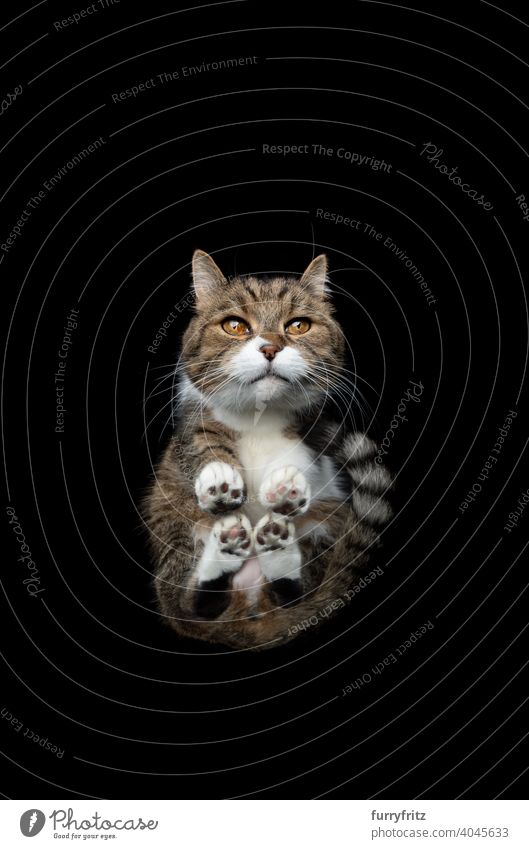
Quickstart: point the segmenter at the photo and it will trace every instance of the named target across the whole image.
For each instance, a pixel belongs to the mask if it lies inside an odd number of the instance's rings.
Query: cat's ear
[[[301,277],[300,284],[307,292],[319,297],[325,297],[329,291],[326,286],[327,276],[327,258],[325,254],[321,254],[314,258]]]
[[[192,260],[192,270],[193,284],[197,306],[200,306],[206,302],[208,297],[218,288],[227,284],[226,279],[217,265],[210,255],[201,250],[195,250]]]

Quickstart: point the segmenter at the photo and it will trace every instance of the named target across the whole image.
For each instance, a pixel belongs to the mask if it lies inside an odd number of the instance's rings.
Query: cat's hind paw
[[[198,566],[197,585],[194,597],[194,614],[203,619],[215,619],[230,605],[232,576],[238,571],[249,556],[252,544],[252,527],[247,517],[239,513],[235,513],[223,517],[215,522],[203,556]]]
[[[306,512],[310,504],[310,486],[304,475],[294,466],[286,466],[276,470],[266,477],[261,486],[259,493],[259,499],[262,505],[277,513],[293,517]]]
[[[254,530],[254,545],[264,579],[265,591],[276,606],[281,607],[289,606],[298,602],[303,594],[301,579],[301,553],[295,539],[295,532],[294,523],[288,518],[273,512],[269,512],[259,521]]]
[[[237,509],[243,503],[245,496],[243,480],[238,470],[226,463],[219,461],[212,461],[202,468],[195,482],[195,491],[199,506],[202,510],[212,513],[221,513]]]
[[[242,514],[236,513],[222,518],[215,522],[213,529],[213,533],[215,537],[219,551],[225,554],[232,555],[236,558],[248,557],[252,543],[252,527],[247,517]]]
[[[260,519],[254,530],[254,540],[255,550],[257,554],[284,548],[294,542],[294,524],[286,518],[270,512]]]

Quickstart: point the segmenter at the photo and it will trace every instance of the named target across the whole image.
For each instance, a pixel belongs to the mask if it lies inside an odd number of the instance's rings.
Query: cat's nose
[[[268,344],[261,346],[260,350],[268,361],[274,360],[275,355],[283,349],[279,346],[274,344]]]

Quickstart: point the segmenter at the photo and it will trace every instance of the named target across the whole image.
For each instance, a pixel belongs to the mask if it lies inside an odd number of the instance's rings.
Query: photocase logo
[[[23,835],[28,837],[32,837],[38,834],[42,829],[45,823],[46,818],[43,812],[37,809],[30,809],[23,813],[20,819],[20,828]]]
[[[260,383],[256,387],[255,401],[254,422],[254,426],[257,424],[262,415],[265,411],[274,393],[274,388]]]

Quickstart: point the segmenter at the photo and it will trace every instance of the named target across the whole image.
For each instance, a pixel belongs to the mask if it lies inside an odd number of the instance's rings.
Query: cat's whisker
[[[313,407],[314,402],[310,400],[308,393],[306,389],[303,385],[300,380],[293,376],[290,378],[294,385],[300,388],[307,400],[307,404],[309,405],[309,409]]]
[[[351,387],[353,394],[359,398],[366,406],[369,406],[363,394],[355,381],[345,375],[339,373],[333,365],[329,368],[316,364],[313,368],[317,372],[326,374],[325,375],[327,379],[330,374],[334,381],[341,384],[343,386]]]
[[[345,413],[351,412],[353,408],[353,400],[351,396],[348,396],[336,386],[330,385],[327,398],[338,407],[342,415]],[[340,405],[334,396],[337,395],[341,403]]]
[[[171,397],[168,402],[163,405],[157,413],[153,416],[144,429],[143,438],[145,438],[148,430],[154,422],[163,412],[167,407],[171,406],[171,412],[167,420],[164,425],[160,438],[161,439],[165,430],[171,421],[174,425],[175,409],[178,398],[182,396],[186,391],[179,387],[177,392],[175,392],[175,382],[172,386],[152,395],[154,397],[171,389]],[[225,382],[229,382],[232,378],[228,378]]]
[[[153,391],[157,389],[164,383],[170,380],[175,384],[178,379],[177,374],[173,371],[170,372],[161,378],[157,378],[153,388]],[[151,396],[149,395],[146,397],[148,398]]]
[[[320,386],[319,382],[323,376],[325,383],[324,389],[326,393],[326,397],[338,408],[342,416],[349,414],[354,422],[354,411],[356,407],[359,409],[363,423],[366,413],[364,408],[365,404],[365,399],[359,398],[360,393],[357,386],[349,379],[342,376],[338,377],[329,370],[323,366],[319,365],[313,368],[315,374],[311,375],[312,379]],[[334,395],[338,396],[340,402],[339,404]]]
[[[174,400],[172,396],[168,402],[163,405],[154,415],[145,426],[142,436],[142,439],[146,438],[148,430],[168,406],[171,408],[171,414],[169,420],[173,419]],[[162,431],[160,438],[160,440],[167,426],[167,422],[166,422]]]
[[[351,369],[345,366],[337,364],[331,364],[327,363],[326,366],[330,372],[334,372],[341,375],[352,375],[356,381],[358,380],[367,385],[378,397],[380,393],[364,378],[359,375]],[[315,364],[316,366],[319,364]]]
[[[174,392],[174,384],[163,388],[156,392],[154,391],[147,396],[144,401],[144,406],[146,406],[148,402],[157,397],[165,394],[170,391],[173,398]]]
[[[214,387],[209,393],[205,395],[203,400],[202,407],[206,407],[208,402],[214,395],[216,393],[220,392],[223,388],[231,383],[236,382],[236,376],[230,375],[225,378],[222,382]]]

